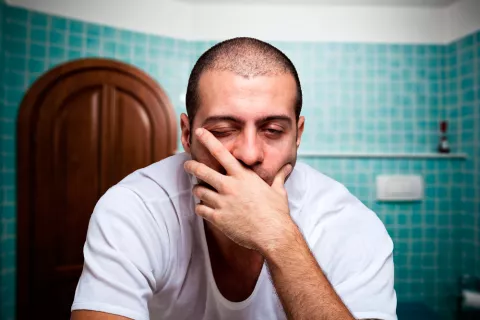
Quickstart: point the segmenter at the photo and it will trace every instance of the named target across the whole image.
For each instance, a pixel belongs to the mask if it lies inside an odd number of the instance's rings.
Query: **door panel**
[[[117,142],[114,147],[113,155],[128,153],[132,154],[132,157],[121,159],[114,159],[120,163],[117,167],[118,171],[113,174],[116,178],[122,175],[122,172],[132,171],[137,163],[147,163],[154,152],[154,142],[151,138],[154,129],[150,126],[149,116],[144,106],[127,92],[119,91],[116,92],[116,114],[114,131],[114,135],[118,137]],[[135,155],[131,153],[135,151]]]
[[[65,102],[54,125],[54,156],[53,160],[56,179],[54,180],[58,186],[58,201],[63,201],[58,207],[61,212],[56,212],[59,232],[55,250],[56,254],[55,268],[67,266],[74,264],[79,265],[82,261],[82,252],[70,249],[81,247],[84,242],[84,237],[80,234],[70,231],[78,228],[83,230],[87,229],[89,217],[84,214],[95,205],[100,191],[98,182],[99,172],[99,110],[101,106],[101,91],[97,88],[91,88],[75,95],[75,99],[70,99]]]
[[[99,59],[89,59],[70,63],[52,70],[32,86],[22,103],[18,121],[18,298],[18,319],[27,319],[47,311],[50,319],[68,319],[75,288],[83,266],[83,247],[90,216],[97,201],[106,190],[132,172],[173,154],[176,148],[176,126],[171,106],[161,88],[149,77],[133,67],[114,61]]]

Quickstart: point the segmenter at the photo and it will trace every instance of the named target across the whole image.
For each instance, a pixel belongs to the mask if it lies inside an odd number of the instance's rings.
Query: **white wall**
[[[448,14],[448,22],[447,33],[445,37],[445,42],[451,42],[466,35],[474,32],[480,30],[480,0],[463,0],[455,3],[449,7]]]
[[[188,38],[192,29],[191,5],[173,0],[4,0],[9,4],[51,14],[58,15],[90,22],[149,33],[170,36],[177,38]]]
[[[374,7],[295,5],[219,4],[207,4],[189,3],[172,0],[6,0],[10,4],[52,14],[149,33],[194,40],[220,40],[236,36],[252,36],[267,40],[358,42],[415,43],[447,43],[480,29],[480,0],[461,0],[448,7],[427,8],[423,7]]]
[[[203,39],[207,38],[220,39],[242,35],[253,36],[267,40],[322,41],[365,42],[422,43],[439,43],[443,42],[445,10],[440,8],[402,8],[380,7],[349,7],[276,5],[278,6],[256,5],[217,5],[194,5],[193,26],[195,32],[190,35],[192,39]]]

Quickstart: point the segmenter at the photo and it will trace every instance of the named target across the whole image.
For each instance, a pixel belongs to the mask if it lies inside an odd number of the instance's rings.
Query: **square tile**
[[[69,32],[72,34],[84,34],[85,32],[85,23],[78,21],[74,20],[70,20],[69,23]]]
[[[30,43],[28,53],[30,57],[38,59],[45,59],[46,55],[46,47],[44,44]]]
[[[5,57],[5,65],[4,65],[6,69],[18,72],[25,72],[25,67],[26,63],[24,58],[19,56],[11,56],[9,55]]]
[[[78,49],[83,47],[84,39],[82,35],[80,35],[70,34],[68,38],[68,45],[69,49],[74,49],[74,48]]]
[[[66,31],[67,29],[67,19],[60,17],[55,16],[53,17],[52,18],[52,29],[60,31]]]
[[[45,61],[43,60],[33,59],[33,58],[28,60],[28,72],[31,73],[37,73],[44,72],[45,70]]]
[[[100,37],[101,32],[102,28],[98,25],[92,24],[88,24],[87,23],[86,28],[87,37],[92,38],[96,38]]]
[[[4,35],[11,38],[15,39],[19,39],[21,40],[26,39],[27,35],[27,26],[23,24],[16,23],[10,22],[6,21],[8,22],[4,25]]]
[[[48,21],[48,16],[44,14],[31,11],[30,13],[29,11],[29,21],[32,27],[48,28],[47,27]]]
[[[66,37],[66,33],[61,31],[53,30],[52,29],[49,33],[49,42],[51,45],[64,46],[67,42]]]
[[[51,60],[64,59],[66,56],[66,51],[64,46],[50,46],[50,52],[49,57]]]
[[[41,43],[46,43],[47,41],[47,32],[45,28],[36,28],[32,27],[30,31],[30,38],[32,42]]]
[[[15,7],[2,4],[4,9],[4,17],[7,17],[13,21],[14,21],[18,23],[22,23],[26,24],[28,19],[29,11],[22,8]]]

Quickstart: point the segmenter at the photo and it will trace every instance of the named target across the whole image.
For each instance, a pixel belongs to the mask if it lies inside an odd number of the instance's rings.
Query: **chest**
[[[233,267],[228,263],[210,255],[210,258],[213,278],[220,294],[228,300],[234,302],[240,302],[245,300],[252,295],[258,282],[262,269],[262,264],[251,265],[247,262],[244,266],[240,265],[236,265]]]
[[[204,259],[193,254],[192,261],[181,268],[177,269],[175,273],[171,275],[171,279],[164,288],[155,294],[150,301],[149,305],[150,319],[155,320],[180,320],[184,319],[213,320],[219,319],[240,320],[264,319],[281,320],[286,319],[284,312],[278,299],[273,286],[269,279],[266,269],[262,270],[252,292],[244,299],[239,302],[233,301],[220,292],[221,279],[218,283],[214,281],[213,273],[207,268],[207,264]],[[228,286],[236,289],[228,294],[245,294],[249,291],[238,290],[238,286]],[[220,277],[225,277],[226,284],[229,280],[226,273]]]

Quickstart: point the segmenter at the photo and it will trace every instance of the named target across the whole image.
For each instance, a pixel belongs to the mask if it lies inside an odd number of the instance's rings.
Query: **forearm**
[[[288,318],[296,320],[312,319],[319,320],[331,320],[353,319],[351,314],[336,293],[323,273],[307,245],[302,235],[296,226],[292,226],[291,231],[276,244],[265,249],[263,253],[267,262],[275,288]]]

